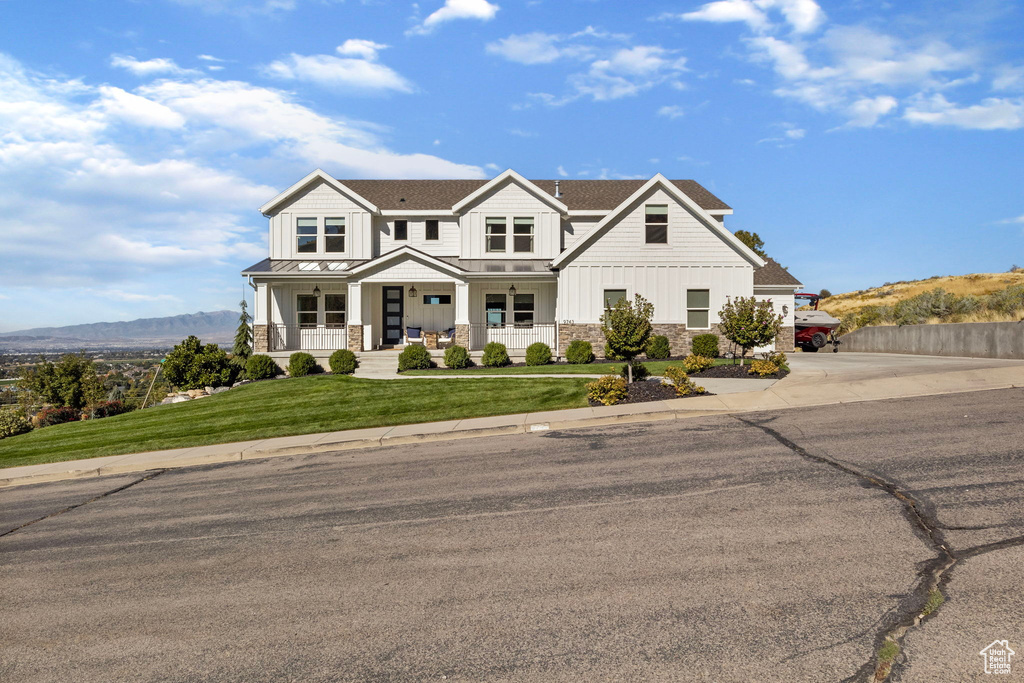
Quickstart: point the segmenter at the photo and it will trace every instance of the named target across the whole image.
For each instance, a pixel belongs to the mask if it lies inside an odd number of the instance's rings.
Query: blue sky
[[[490,177],[510,166],[530,178],[668,177],[697,179],[735,208],[725,225],[759,232],[769,252],[812,289],[840,291],[937,274],[1002,271],[1024,263],[1024,5],[1012,2],[817,2],[813,0],[623,1],[601,0],[344,0],[98,0],[70,3],[51,0],[0,0],[0,329],[146,317],[235,307],[244,289],[237,271],[265,256],[267,224],[256,207],[316,167],[340,177]]]

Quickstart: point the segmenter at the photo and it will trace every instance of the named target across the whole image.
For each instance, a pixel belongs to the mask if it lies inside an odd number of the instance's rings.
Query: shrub
[[[820,299],[824,299],[828,298],[832,296],[832,294],[829,289],[824,288],[822,289],[821,289],[819,293],[819,297]]]
[[[586,385],[587,391],[587,396],[589,400],[596,401],[604,405],[613,405],[623,400],[628,396],[626,380],[621,377],[613,375],[606,375]]]
[[[486,367],[503,367],[509,365],[511,362],[505,345],[497,342],[491,342],[485,345],[481,363]]]
[[[454,369],[463,369],[471,366],[472,364],[468,350],[464,347],[457,345],[453,345],[446,349],[444,355],[444,363],[447,368]]]
[[[0,409],[0,439],[18,435],[32,430],[32,424],[21,413],[10,409]]]
[[[606,343],[604,347],[604,355],[607,360],[620,361],[625,359],[623,356],[616,354],[610,345]]]
[[[282,373],[281,369],[274,360],[269,355],[257,354],[249,357],[246,362],[245,373],[247,378],[253,380],[260,380],[272,378]]]
[[[93,362],[83,354],[64,354],[54,363],[43,359],[33,368],[26,372],[20,386],[39,403],[48,404],[59,407],[69,406],[80,410],[89,404],[104,400],[105,392],[96,372]]]
[[[632,365],[633,375],[633,381],[646,380],[650,375],[649,369],[642,363],[634,361]],[[620,371],[620,375],[624,378],[628,379],[629,369],[629,363],[623,365]]]
[[[416,344],[412,344],[406,346],[400,354],[398,360],[398,367],[399,371],[423,369],[431,368],[432,363],[429,351],[424,346]]]
[[[347,349],[340,349],[331,354],[329,361],[329,366],[333,374],[353,374],[359,364],[357,359],[354,353]]]
[[[758,300],[754,297],[743,297],[737,296],[727,302],[719,313],[719,329],[726,338],[742,348],[742,356],[746,356],[747,351],[758,346],[765,346],[773,343],[780,332],[783,320],[782,315],[775,313],[771,300]]]
[[[714,361],[710,358],[698,355],[690,354],[683,361],[686,372],[691,374],[698,373],[710,368],[714,365]]]
[[[287,370],[290,377],[300,377],[319,373],[323,371],[311,354],[299,351],[291,354]]]
[[[691,343],[691,350],[694,355],[713,359],[719,357],[719,339],[717,335],[710,333],[695,335]]]
[[[168,382],[182,390],[197,389],[209,386],[217,387],[231,384],[238,368],[229,363],[226,353],[218,345],[213,343],[204,345],[196,336],[190,336],[175,346],[167,356],[163,365],[165,376]]]
[[[546,344],[541,342],[536,342],[528,347],[526,351],[526,364],[529,366],[534,366],[550,364],[552,361],[552,355],[550,347]]]
[[[683,367],[679,366],[668,366],[665,371],[665,377],[668,378],[673,385],[678,396],[684,396],[707,393],[705,388],[697,385],[689,378]]]
[[[52,407],[44,409],[37,413],[34,419],[35,423],[40,427],[44,427],[51,426],[68,422],[79,421],[81,418],[81,412],[78,408],[64,407]]]
[[[99,419],[119,415],[129,412],[133,409],[119,401],[104,401],[91,406],[89,410],[89,415],[90,419]]]
[[[566,351],[566,360],[571,364],[588,364],[594,361],[594,357],[593,348],[590,342],[583,340],[574,340],[569,345]]]
[[[600,319],[603,333],[607,342],[607,350],[612,351],[612,355],[627,362],[628,380],[632,382],[632,367],[635,357],[645,350],[652,331],[653,305],[637,293],[632,303],[622,296],[612,307],[605,310]]]
[[[671,349],[669,341],[667,337],[663,335],[654,335],[649,340],[645,350],[645,354],[648,359],[665,359],[670,357],[671,353]]]
[[[788,359],[785,353],[781,351],[773,351],[765,354],[765,359],[777,365],[780,369],[784,369],[788,370]]]
[[[776,374],[780,369],[777,364],[769,360],[754,360],[750,365],[749,374],[756,374],[762,377],[765,377]]]

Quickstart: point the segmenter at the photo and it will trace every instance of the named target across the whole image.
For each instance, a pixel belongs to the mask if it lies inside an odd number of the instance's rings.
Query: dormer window
[[[645,210],[645,242],[648,244],[668,244],[668,205],[646,205]]]
[[[513,251],[519,253],[531,253],[534,249],[534,222],[533,218],[514,218]]]
[[[396,220],[394,223],[394,239],[397,241],[404,241],[408,240],[408,224],[407,220]]]
[[[296,219],[296,253],[317,253],[317,246],[318,219],[314,217],[300,217]]]
[[[341,217],[332,218],[332,217],[325,218],[325,251],[329,253],[343,253],[345,250],[345,235],[346,231],[345,218]]]

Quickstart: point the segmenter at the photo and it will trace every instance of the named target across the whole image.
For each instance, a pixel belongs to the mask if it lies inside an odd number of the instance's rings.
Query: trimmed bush
[[[323,371],[311,354],[299,351],[291,354],[287,370],[290,377],[300,377],[319,373]]]
[[[486,367],[503,367],[509,365],[511,362],[505,345],[497,342],[491,342],[485,345],[482,360],[482,365]]]
[[[400,354],[398,360],[398,367],[399,371],[423,369],[427,369],[431,367],[432,363],[429,351],[424,346],[416,344],[406,346]]]
[[[568,363],[573,364],[588,364],[594,362],[594,356],[592,344],[584,340],[574,340],[568,346],[565,357]]]
[[[547,344],[540,342],[536,342],[528,347],[526,351],[526,364],[529,366],[536,366],[550,364],[552,361],[552,353],[550,348]]]
[[[606,343],[604,347],[604,355],[607,360],[618,361],[625,360],[625,358],[615,353],[612,349],[610,345]]]
[[[446,349],[444,355],[444,363],[447,368],[454,369],[463,369],[471,366],[472,362],[470,358],[468,350],[464,347],[457,345],[453,345]]]
[[[246,377],[251,380],[262,380],[272,378],[282,373],[281,369],[274,360],[269,355],[257,354],[249,357],[246,362],[245,369]]]
[[[32,424],[21,413],[10,409],[0,409],[0,439],[26,433],[32,430]]]
[[[644,380],[650,376],[650,372],[646,366],[642,363],[635,361],[633,363],[633,377],[634,381]],[[628,378],[628,364],[624,364],[620,371],[620,375],[624,378]]]
[[[781,351],[773,351],[765,354],[765,359],[777,365],[781,369],[788,370],[788,359],[785,353]]]
[[[710,368],[714,365],[714,361],[711,358],[690,354],[682,361],[687,373],[698,373]]]
[[[670,358],[671,352],[671,348],[667,336],[661,335],[654,335],[649,340],[646,347],[645,352],[646,357],[653,360]]]
[[[90,419],[100,419],[105,417],[109,417],[126,413],[132,410],[131,406],[126,406],[121,401],[104,401],[91,406],[89,410],[89,415]]]
[[[750,365],[749,374],[756,374],[763,378],[777,373],[780,369],[778,365],[769,360],[754,360]]]
[[[697,335],[693,338],[691,344],[691,348],[693,355],[714,359],[719,357],[719,337],[714,334],[708,333]]]
[[[167,356],[163,366],[165,376],[168,382],[182,390],[205,388],[206,385],[216,387],[231,384],[238,368],[230,363],[224,350],[214,343],[204,345],[196,336],[190,336],[175,346]]]
[[[665,371],[665,377],[670,380],[674,387],[678,396],[685,396],[706,393],[706,388],[696,385],[688,376],[683,367],[679,366],[668,366]]]
[[[586,385],[587,391],[587,396],[589,400],[596,401],[605,405],[614,405],[627,398],[628,394],[626,382],[624,378],[613,375],[606,375]]]
[[[347,349],[340,349],[331,354],[329,361],[329,366],[333,374],[353,374],[359,364],[357,359],[354,353]]]
[[[34,418],[34,422],[40,427],[44,427],[51,426],[68,422],[79,421],[81,418],[81,410],[69,407],[53,407],[41,410]]]

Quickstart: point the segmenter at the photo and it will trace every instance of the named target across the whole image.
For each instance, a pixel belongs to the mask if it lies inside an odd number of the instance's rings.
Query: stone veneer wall
[[[353,352],[358,353],[363,351],[363,327],[360,323],[359,325],[347,325],[347,339],[348,349]]]
[[[693,337],[702,334],[712,333],[718,335],[720,339],[719,348],[722,353],[726,352],[730,343],[723,338],[716,324],[709,329],[688,330],[684,323],[652,323],[652,335],[662,335],[668,337],[672,356],[684,356],[689,354]],[[573,341],[579,339],[591,342],[595,356],[599,358],[604,358],[605,339],[600,324],[560,324],[558,338],[558,355],[563,356],[569,344]],[[790,330],[790,341],[792,341],[792,328],[783,328]]]
[[[455,331],[454,344],[464,348],[469,349],[470,341],[470,326],[466,324],[457,324],[455,327]]]
[[[781,329],[776,341],[776,350],[781,351],[788,354],[794,351],[795,345],[795,327],[785,327],[784,325]]]
[[[254,353],[266,353],[270,351],[269,346],[268,325],[253,325],[253,349]]]

